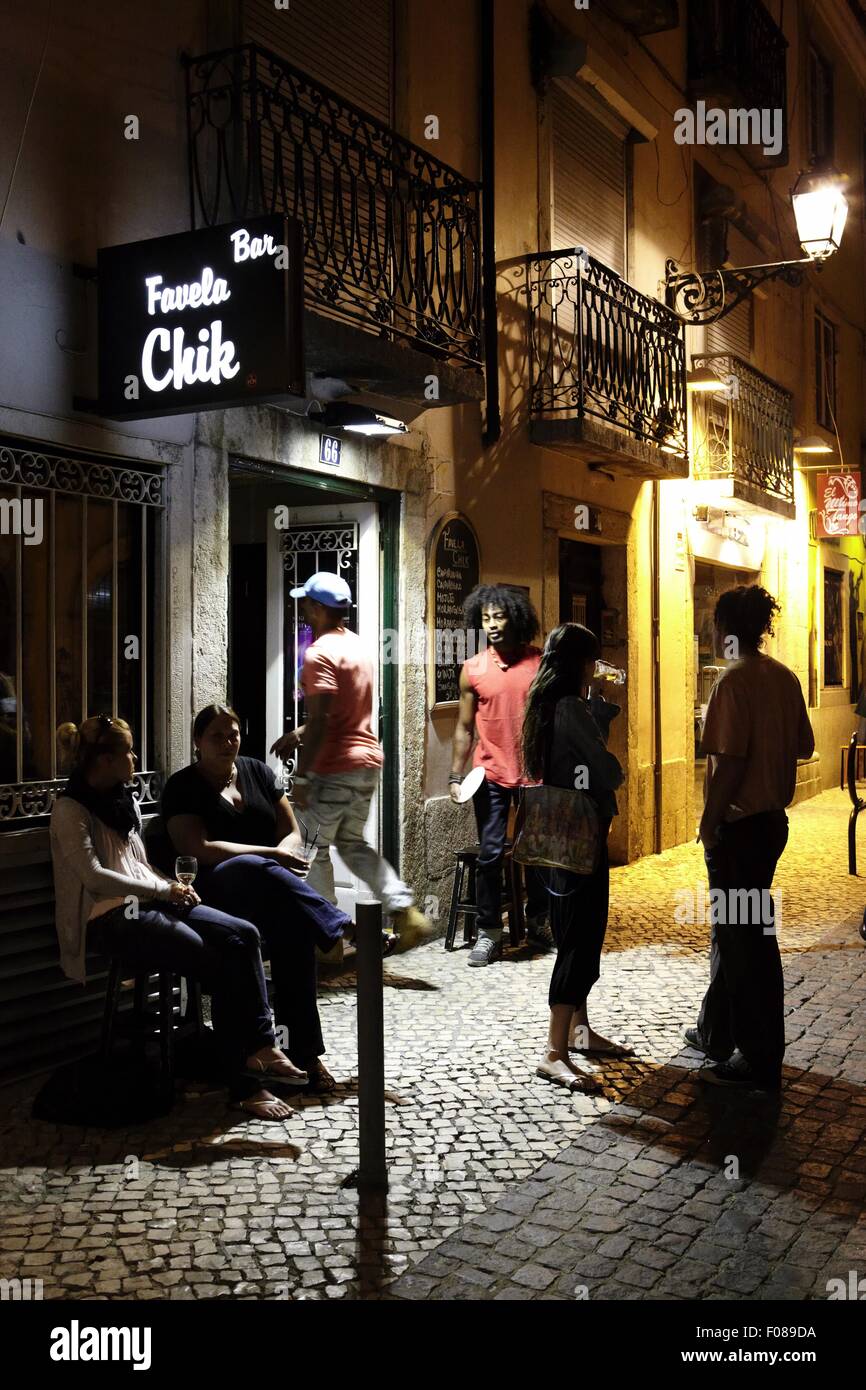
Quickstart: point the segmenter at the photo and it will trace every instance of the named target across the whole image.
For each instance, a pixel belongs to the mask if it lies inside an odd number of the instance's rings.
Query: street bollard
[[[384,1077],[384,1039],[382,961],[382,904],[376,900],[356,903],[357,1037],[358,1044],[359,1162],[357,1185],[360,1190],[387,1190]]]

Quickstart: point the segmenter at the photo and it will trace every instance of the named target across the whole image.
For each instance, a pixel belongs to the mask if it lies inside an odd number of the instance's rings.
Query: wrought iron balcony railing
[[[743,361],[731,355],[715,354],[693,357],[694,367],[709,367],[720,379],[719,393],[696,392],[694,401],[692,453],[694,477],[698,479],[731,480],[743,498],[771,510],[794,515],[793,395]]]
[[[284,212],[301,222],[305,239],[305,296],[318,311],[394,341],[402,341],[458,364],[478,369],[481,361],[481,260],[479,236],[479,186],[271,52],[254,44],[186,60],[191,217],[207,225],[270,212]]]
[[[659,301],[641,294],[606,266],[580,251],[541,252],[527,258],[527,292],[529,308],[530,413],[535,416],[555,411],[593,417],[626,432],[631,437],[685,458],[687,447],[686,373],[684,331],[681,321]]]
[[[783,149],[779,159],[787,159],[787,106],[786,55],[788,45],[783,33],[761,0],[688,0],[688,84],[693,95],[729,99],[737,106],[752,110],[782,111]]]

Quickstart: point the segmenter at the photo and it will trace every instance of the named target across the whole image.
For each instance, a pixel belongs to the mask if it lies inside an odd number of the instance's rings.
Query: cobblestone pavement
[[[863,1034],[866,956],[856,930],[864,904],[863,882],[846,875],[846,799],[834,790],[792,811],[790,844],[777,876],[788,1005],[785,1085],[780,1101],[705,1091],[693,1078],[700,1059],[682,1043],[682,1027],[693,1022],[707,975],[706,925],[681,921],[685,893],[704,884],[700,848],[691,844],[613,871],[611,917],[601,979],[590,1000],[593,1025],[634,1045],[637,1058],[596,1067],[605,1097],[570,1096],[535,1079],[534,1066],[545,1037],[550,957],[520,949],[485,971],[468,971],[464,953],[445,954],[439,941],[387,964],[385,997],[390,1192],[363,1204],[339,1183],[357,1163],[354,982],[349,972],[322,983],[323,1024],[340,1090],[328,1098],[305,1097],[285,1125],[249,1121],[227,1108],[223,1092],[187,1090],[169,1117],[128,1131],[73,1130],[30,1119],[33,1084],[8,1094],[0,1118],[0,1277],[42,1279],[45,1298],[145,1299],[162,1298],[660,1299],[825,1298],[828,1278],[866,1273],[866,1041]]]

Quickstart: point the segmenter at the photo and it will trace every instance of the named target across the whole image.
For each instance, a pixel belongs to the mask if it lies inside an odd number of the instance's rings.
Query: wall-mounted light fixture
[[[700,326],[714,323],[732,311],[761,284],[772,279],[780,279],[794,287],[802,282],[803,267],[811,265],[819,266],[839,249],[847,217],[848,204],[843,191],[843,181],[835,171],[814,169],[801,173],[791,193],[792,208],[801,248],[805,254],[803,259],[729,269],[718,269],[703,275],[696,272],[680,272],[676,262],[670,259],[666,262],[665,294],[668,307],[686,324]]]
[[[368,407],[336,401],[332,401],[325,405],[321,412],[315,415],[316,422],[327,428],[335,428],[372,437],[382,437],[407,433],[407,425],[398,419],[379,414]]]

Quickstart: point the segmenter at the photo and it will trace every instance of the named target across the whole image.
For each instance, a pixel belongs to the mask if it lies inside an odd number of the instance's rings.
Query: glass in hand
[[[196,877],[198,868],[197,858],[189,856],[181,856],[176,858],[175,865],[175,873],[177,881],[186,886],[191,886]]]

